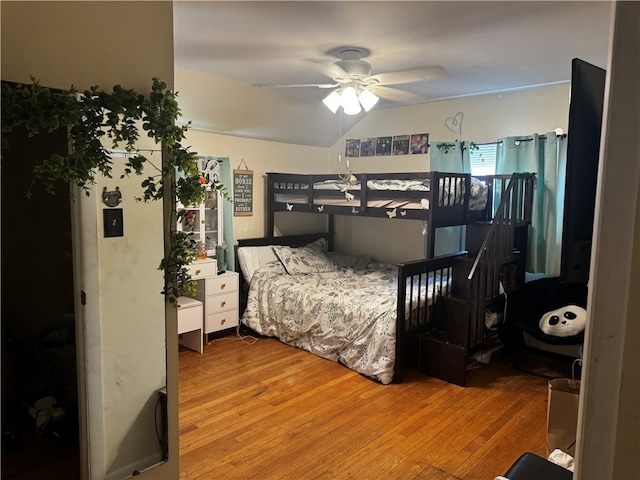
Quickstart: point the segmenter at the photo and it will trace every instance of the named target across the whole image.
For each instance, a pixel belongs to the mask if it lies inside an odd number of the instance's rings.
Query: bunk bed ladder
[[[524,282],[524,272],[526,265],[526,255],[528,236],[528,227],[531,223],[533,190],[535,175],[527,173],[515,173],[509,176],[494,176],[494,194],[499,202],[492,221],[467,276],[468,288],[464,289],[468,292],[469,327],[467,347],[471,350],[482,344],[485,333],[484,323],[487,303],[499,297],[503,291]]]
[[[506,267],[518,265],[523,282],[526,263],[528,228],[531,221],[534,174],[518,173],[510,175],[497,175],[492,177],[493,192],[488,206],[493,212],[493,219],[488,223],[483,221],[481,227],[486,230],[483,240],[476,252],[457,258],[452,277],[452,294],[439,296],[436,302],[437,311],[436,328],[420,338],[420,360],[419,369],[423,373],[461,386],[465,385],[467,355],[481,347],[485,339],[485,316],[488,304],[501,295],[501,281],[504,285]]]

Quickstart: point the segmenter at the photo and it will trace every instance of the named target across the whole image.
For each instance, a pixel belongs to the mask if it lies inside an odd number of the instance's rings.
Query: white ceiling
[[[313,87],[299,88],[255,88],[259,84],[283,84],[332,83],[328,75],[330,64],[338,59],[332,53],[341,46],[364,47],[370,51],[367,61],[372,64],[373,74],[431,66],[442,66],[448,73],[446,77],[394,87],[417,94],[420,100],[403,103],[382,100],[373,108],[380,109],[465,96],[567,82],[570,78],[571,60],[576,57],[606,69],[609,35],[611,2],[583,1],[471,1],[369,1],[284,1],[179,1],[174,2],[175,65],[177,69],[209,74],[214,79],[236,87],[217,99],[219,106],[234,101],[241,105],[240,91],[255,90],[250,97],[267,107],[275,99],[281,107],[290,102],[295,110],[269,107],[269,122],[244,120],[251,128],[240,126],[230,113],[213,108],[202,99],[202,92],[182,90],[176,77],[183,118],[192,121],[195,127],[221,133],[328,147],[337,140],[338,121],[320,101],[329,91]],[[242,110],[245,117],[265,115],[259,104]],[[215,95],[207,101],[216,102]]]

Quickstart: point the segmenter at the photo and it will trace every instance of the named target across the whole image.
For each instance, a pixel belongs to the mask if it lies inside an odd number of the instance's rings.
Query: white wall
[[[80,404],[87,407],[83,410],[81,448],[88,449],[89,462],[82,465],[86,478],[105,478],[121,478],[160,460],[153,416],[157,389],[169,384],[170,428],[174,434],[170,446],[170,461],[139,478],[178,478],[177,417],[177,344],[170,343],[166,354],[171,360],[168,373],[165,369],[165,314],[161,272],[156,270],[163,255],[163,213],[161,204],[141,205],[132,200],[139,192],[139,179],[121,180],[116,169],[113,179],[99,178],[89,197],[81,196],[74,205],[74,267],[76,271],[76,316],[78,324]],[[2,80],[29,83],[31,74],[45,86],[66,89],[73,85],[81,91],[95,84],[106,90],[117,84],[143,92],[150,92],[152,77],[157,76],[173,86],[173,15],[171,2],[2,2]],[[117,184],[123,193],[124,238],[103,238],[101,188],[113,189]],[[80,287],[87,293],[87,306],[81,309],[79,299]],[[166,328],[176,337],[175,315]]]
[[[461,139],[472,140],[479,143],[494,141],[501,137],[551,131],[558,126],[567,130],[569,98],[569,83],[494,94],[472,96],[405,107],[379,110],[373,109],[343,137],[340,147],[343,153],[345,138],[360,138],[428,132],[431,145],[440,141],[455,141],[458,136],[446,127],[445,123],[449,117],[454,117],[459,111],[463,114]],[[351,159],[352,167],[357,170],[365,167],[370,170],[383,171],[391,171],[400,167],[419,168],[424,166],[419,154],[407,157],[369,157]],[[335,154],[333,158],[337,160],[337,145],[332,149]]]

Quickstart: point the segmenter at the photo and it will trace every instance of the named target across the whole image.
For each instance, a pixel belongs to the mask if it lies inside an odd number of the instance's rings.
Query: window
[[[476,144],[477,148],[475,149],[471,149],[470,154],[471,174],[477,176],[492,175],[496,173],[496,166],[497,144],[495,141],[494,143]]]

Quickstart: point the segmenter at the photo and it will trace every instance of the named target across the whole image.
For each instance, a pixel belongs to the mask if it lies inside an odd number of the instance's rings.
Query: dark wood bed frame
[[[394,382],[402,382],[404,365],[409,364],[417,367],[419,336],[423,333],[436,328],[435,304],[432,300],[431,305],[424,305],[415,293],[420,291],[422,286],[432,289],[431,296],[434,300],[439,296],[446,296],[450,294],[451,284],[443,282],[426,287],[430,275],[438,275],[442,278],[449,278],[452,274],[452,270],[456,258],[462,256],[465,252],[458,253],[432,259],[417,260],[398,264],[398,281],[396,335],[396,361],[394,367]],[[332,233],[324,233],[244,239],[239,240],[235,248],[248,246],[285,245],[294,247],[303,246],[320,238],[324,238],[328,241],[331,251],[333,242]],[[240,276],[240,307],[242,313],[246,307],[249,287],[243,276],[240,268],[236,250],[236,270]]]
[[[415,210],[394,218],[426,220],[429,229],[427,237],[427,258],[397,264],[398,274],[395,381],[401,382],[405,365],[420,365],[421,337],[425,336],[468,354],[481,347],[485,336],[484,322],[487,304],[500,295],[500,283],[506,265],[518,265],[517,281],[523,284],[528,242],[528,230],[531,220],[535,175],[529,173],[483,177],[489,187],[489,196],[485,212],[468,212],[470,175],[438,172],[395,174],[360,174],[359,179],[364,186],[367,179],[430,178],[432,187],[429,196],[431,208]],[[360,207],[355,214],[350,206],[324,206],[321,213],[314,202],[313,183],[337,176],[268,173],[267,237],[239,240],[236,248],[244,246],[277,245],[302,246],[322,237],[328,241],[329,249],[333,250],[333,214],[386,217],[388,208],[366,208],[366,199],[380,194],[366,189],[359,196]],[[303,191],[309,196],[306,204],[296,204],[294,211],[329,215],[328,232],[287,236],[273,236],[275,213],[291,211],[284,202],[277,202],[275,195],[279,193],[299,193]],[[477,240],[467,241],[467,250],[433,259],[435,229],[455,225],[474,225]],[[439,274],[443,278],[451,278],[450,284],[440,285],[428,307],[418,309],[419,300],[412,297],[414,290],[406,287],[414,283],[424,285],[429,274]],[[467,188],[461,202],[451,205],[441,205],[437,198],[445,194],[440,186],[448,187],[459,180],[464,181]],[[433,374],[448,381],[464,385],[465,364],[445,367],[459,369],[454,376]],[[236,270],[241,274],[241,313],[246,305],[248,286],[242,277],[236,254]],[[500,200],[496,208],[493,203],[494,198]],[[414,192],[423,198],[426,192]]]

